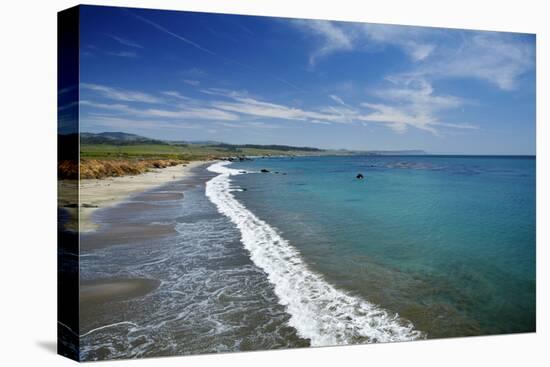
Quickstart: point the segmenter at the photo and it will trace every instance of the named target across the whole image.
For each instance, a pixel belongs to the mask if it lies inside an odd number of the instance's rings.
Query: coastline
[[[76,222],[76,211],[78,209],[74,203],[70,203],[66,198],[59,197],[60,206],[67,210],[70,216],[69,220],[65,225],[66,229],[72,231],[79,231],[83,233],[96,231],[99,227],[92,219],[93,213],[98,209],[104,208],[116,205],[126,200],[132,195],[143,192],[173,181],[182,179],[189,176],[192,169],[211,161],[193,161],[188,163],[160,169],[154,169],[138,175],[132,175],[99,179],[84,179],[80,181],[79,190],[79,200],[80,208],[79,223]],[[69,192],[71,191],[62,188],[75,183],[72,181],[59,181],[58,193]]]

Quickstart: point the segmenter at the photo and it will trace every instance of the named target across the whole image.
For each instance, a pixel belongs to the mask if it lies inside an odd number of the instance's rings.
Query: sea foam
[[[300,337],[309,339],[312,346],[322,346],[357,343],[403,341],[422,338],[423,334],[409,322],[365,300],[338,289],[324,280],[322,276],[309,269],[302,259],[299,252],[270,225],[257,217],[234,197],[232,191],[237,190],[231,183],[231,176],[246,173],[227,167],[230,162],[219,162],[208,167],[209,171],[220,174],[206,183],[206,195],[217,207],[218,211],[229,218],[237,226],[241,233],[241,241],[249,253],[254,264],[265,271],[281,304],[285,306],[290,316],[289,324],[296,329]]]

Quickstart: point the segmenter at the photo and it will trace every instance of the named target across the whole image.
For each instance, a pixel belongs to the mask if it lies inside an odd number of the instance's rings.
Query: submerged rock
[[[261,171],[259,172],[265,173],[269,173],[270,171],[266,169],[261,169]]]

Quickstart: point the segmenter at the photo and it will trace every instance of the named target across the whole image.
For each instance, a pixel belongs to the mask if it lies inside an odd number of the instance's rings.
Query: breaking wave
[[[240,230],[242,242],[254,264],[265,271],[281,304],[285,306],[290,316],[289,325],[296,329],[300,337],[309,339],[312,346],[323,346],[343,344],[403,341],[422,338],[423,334],[409,322],[363,299],[336,288],[323,279],[321,275],[314,272],[304,263],[298,251],[271,226],[257,217],[235,198],[231,191],[239,190],[231,185],[231,176],[247,173],[227,167],[230,162],[219,162],[210,166],[207,170],[219,174],[206,183],[206,195],[216,206],[219,212],[229,218]]]

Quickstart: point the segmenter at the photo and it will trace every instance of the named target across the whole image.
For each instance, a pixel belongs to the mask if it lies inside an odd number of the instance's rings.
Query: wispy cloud
[[[123,104],[113,104],[99,103],[92,101],[84,100],[80,102],[81,106],[89,107],[102,110],[113,113],[117,113],[138,119],[154,118],[171,119],[175,119],[183,121],[190,120],[215,120],[234,121],[239,119],[237,115],[221,110],[206,106],[180,105],[176,109],[150,108],[141,108],[133,107]],[[83,111],[86,113],[91,111]]]
[[[213,103],[216,108],[223,110],[241,114],[254,116],[258,117],[305,121],[314,120],[322,120],[332,122],[340,122],[339,116],[295,108],[279,104],[261,101],[250,97],[237,97],[231,102],[218,101]]]
[[[439,134],[439,128],[478,129],[474,125],[466,123],[446,123],[438,117],[439,112],[463,106],[466,102],[459,98],[452,96],[435,95],[430,84],[425,82],[414,85],[407,85],[395,86],[379,91],[376,97],[386,103],[364,102],[355,107],[345,102],[339,97],[335,95],[328,96],[338,105],[323,106],[317,109],[311,110],[288,106],[281,104],[263,101],[240,92],[215,89],[203,90],[203,93],[214,95],[224,96],[231,101],[216,101],[211,103],[215,108],[238,114],[247,115],[259,118],[289,120],[328,124],[335,123],[343,124],[364,123],[382,123],[397,132],[403,133],[410,127],[428,131],[435,135]]]
[[[81,88],[101,94],[106,98],[120,101],[131,102],[158,103],[162,102],[162,99],[150,94],[138,91],[135,91],[95,84],[87,83],[81,83],[80,86]]]
[[[204,78],[207,74],[205,70],[195,67],[181,71],[182,75],[188,78],[195,79]]]
[[[165,91],[161,93],[167,96],[175,98],[186,101],[191,101],[192,99],[183,95],[176,91]]]
[[[187,44],[222,60],[226,62],[231,63],[252,71],[257,72],[263,73],[271,78],[288,86],[296,90],[301,90],[298,86],[285,79],[278,76],[265,71],[262,71],[248,64],[232,58],[225,56],[199,44],[188,38],[174,32],[155,22],[151,21],[151,20],[133,13],[129,12],[132,16],[152,26],[160,31],[177,39]]]
[[[131,12],[128,12],[133,16],[139,20],[150,25],[158,30],[179,40],[185,43],[202,51],[212,55],[216,55],[216,53],[208,48],[204,47],[188,38],[174,32],[153,21],[149,20],[149,19],[136,14]]]
[[[349,107],[349,105],[344,102],[339,96],[332,94],[328,96],[332,99],[332,100],[341,105],[347,107]]]
[[[136,52],[128,51],[107,51],[106,54],[113,56],[129,58],[134,58],[138,57],[137,53]]]
[[[411,59],[410,70],[397,75],[402,78],[417,79],[421,77],[426,79],[471,78],[487,81],[503,90],[513,90],[517,85],[518,79],[526,72],[534,67],[535,52],[533,42],[526,42],[521,35],[515,34],[495,32],[449,30],[421,27],[322,21],[292,21],[292,24],[307,34],[315,37],[319,40],[310,56],[310,65],[315,65],[321,57],[326,57],[337,52],[360,51],[376,52],[388,46],[400,49]]]
[[[282,120],[318,124],[352,124],[377,123],[382,124],[398,132],[404,132],[410,127],[428,131],[438,135],[438,128],[453,128],[470,129],[476,127],[470,124],[447,123],[438,118],[439,112],[460,107],[466,102],[454,96],[436,95],[431,85],[426,81],[407,82],[393,81],[391,87],[380,89],[372,96],[379,101],[366,101],[355,106],[346,102],[340,97],[334,94],[328,96],[333,103],[315,108],[300,108],[290,105],[272,102],[245,92],[216,88],[206,88],[199,90],[210,98],[192,98],[173,90],[158,92],[163,96],[138,91],[124,90],[96,84],[82,84],[83,88],[113,102],[97,102],[92,99],[85,99],[80,103],[85,115],[100,111],[115,117],[134,118],[139,120],[148,119],[163,119],[191,122],[199,120],[218,122],[245,122],[252,127],[270,128],[277,125],[272,120]],[[154,107],[143,107],[142,103],[154,104]]]
[[[201,124],[179,121],[176,122],[167,120],[152,120],[150,119],[144,120],[133,118],[135,117],[129,118],[108,116],[97,114],[90,114],[86,119],[87,124],[102,128],[104,130],[126,130],[130,127],[133,129],[142,129],[157,132],[159,128],[166,130],[193,129],[202,129],[205,127]]]
[[[414,61],[420,61],[426,59],[436,48],[435,44],[425,39],[428,34],[433,35],[433,29],[430,34],[421,28],[373,24],[338,22],[315,20],[293,20],[292,23],[304,32],[314,37],[318,40],[315,48],[310,55],[309,62],[313,67],[320,58],[339,52],[343,52],[355,50],[366,50],[375,45],[391,45],[400,48]]]
[[[336,25],[333,22],[320,20],[293,20],[292,23],[307,32],[311,34],[318,39],[318,46],[310,56],[309,61],[310,65],[315,65],[318,59],[339,51],[348,51],[353,49],[353,40],[354,36]]]
[[[196,80],[186,79],[183,80],[184,83],[192,86],[196,86],[200,85],[200,81]]]
[[[436,29],[430,28],[412,27],[380,24],[370,24],[366,23],[360,25],[361,42],[363,46],[368,46],[369,42],[382,45],[391,45],[401,49],[414,61],[421,61],[430,56],[436,47],[436,39],[441,36],[441,32]]]
[[[388,123],[392,129],[398,132],[404,132],[410,127],[428,131],[434,134],[438,134],[438,128],[443,127],[465,129],[477,129],[477,126],[467,123],[458,124],[456,123],[447,123],[441,120],[437,115],[442,111],[455,109],[462,106],[467,102],[460,98],[453,96],[435,94],[431,84],[425,80],[419,79],[414,81],[398,82],[394,82],[391,87],[377,90],[374,95],[383,101],[382,103],[364,102],[360,105],[370,110],[370,112],[359,117],[360,121],[371,122],[379,122]]]
[[[143,46],[131,40],[118,36],[114,35],[110,35],[110,39],[111,38],[116,41],[122,45],[130,47],[138,48],[142,49],[144,47]]]
[[[524,42],[521,38],[515,35],[485,32],[481,33],[465,33],[459,48],[445,48],[439,53],[437,58],[405,75],[415,78],[419,76],[431,78],[473,78],[483,80],[495,85],[503,90],[513,90],[517,86],[518,80],[523,74],[534,67],[535,51],[531,43]]]

